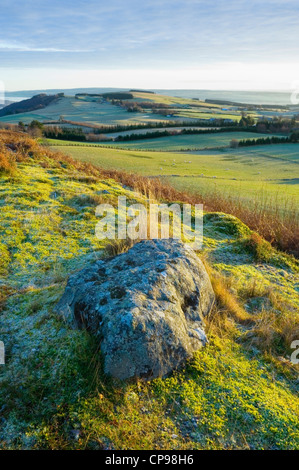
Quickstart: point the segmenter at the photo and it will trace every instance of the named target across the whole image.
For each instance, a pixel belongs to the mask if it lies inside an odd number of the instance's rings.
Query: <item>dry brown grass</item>
[[[247,291],[247,299],[250,295],[253,297],[258,296],[267,298],[269,302],[269,308],[264,308],[259,312],[255,312],[254,317],[254,325],[246,336],[246,340],[252,345],[265,352],[272,354],[287,354],[291,352],[290,348],[291,342],[299,338],[299,319],[298,312],[279,292],[267,287],[265,287],[257,284]]]
[[[237,322],[243,324],[247,324],[252,322],[252,317],[245,310],[234,294],[230,290],[230,279],[216,272],[210,267],[205,263],[207,270],[209,274],[214,292],[215,293],[218,310],[218,314],[223,314],[223,316],[228,316],[232,318]]]
[[[16,165],[15,160],[9,149],[0,141],[0,174],[2,173],[10,175],[14,174],[16,170]]]
[[[238,294],[232,293],[231,289],[232,285],[232,278],[223,276],[216,272],[205,262],[212,284],[216,297],[216,303],[213,309],[209,315],[206,322],[206,330],[208,334],[221,338],[226,337],[235,338],[237,341],[242,343],[245,348],[251,350],[254,348],[260,351],[272,360],[284,360],[284,364],[288,366],[288,370],[295,369],[298,373],[298,368],[292,366],[289,360],[285,359],[292,353],[291,345],[294,340],[298,339],[299,335],[299,321],[298,312],[279,293],[268,287],[262,285],[253,280],[246,288]],[[252,314],[247,313],[243,305],[245,301],[254,297],[264,297],[269,299],[269,306],[260,311],[256,311]]]
[[[186,192],[178,191],[170,185],[162,181],[158,178],[149,178],[116,170],[101,170],[103,176],[117,180],[122,184],[130,187],[152,199],[175,202],[178,201],[191,204],[204,204],[205,211],[212,212],[222,212],[236,216],[251,229],[255,231],[260,235],[260,239],[252,240],[257,245],[262,246],[261,239],[265,239],[279,249],[299,257],[299,221],[297,208],[281,211],[278,204],[270,207],[266,204],[260,203],[256,201],[253,207],[248,207],[244,205],[237,199],[229,198],[221,194],[211,194],[203,196],[199,194],[193,195]],[[262,249],[265,255],[266,247],[267,246],[263,245]],[[259,255],[259,250],[257,250],[257,258]]]
[[[259,313],[255,315],[253,328],[250,329],[245,336],[245,342],[251,346],[254,346],[261,351],[266,352],[272,355],[284,355],[292,353],[290,347],[293,341],[299,338],[299,327],[298,316],[293,312],[279,312],[273,309],[274,310],[263,310]]]
[[[202,198],[210,210],[223,212],[234,215],[244,222],[249,228],[255,231],[266,240],[281,250],[291,253],[298,257],[299,255],[299,220],[298,209],[290,200],[288,205],[282,210],[281,206],[277,200],[263,200],[256,199],[253,204],[249,207],[242,202],[238,197],[231,197],[218,193],[212,193]]]

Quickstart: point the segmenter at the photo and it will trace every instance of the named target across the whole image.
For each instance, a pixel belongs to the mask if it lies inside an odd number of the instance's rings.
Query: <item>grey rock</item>
[[[190,247],[177,240],[146,240],[136,244],[127,252],[112,258],[98,261],[70,277],[64,293],[56,308],[56,312],[74,327],[86,328],[99,339],[104,359],[105,372],[119,379],[134,377],[152,378],[165,375],[182,364],[207,342],[202,318],[211,311],[215,298],[209,277],[202,262]]]

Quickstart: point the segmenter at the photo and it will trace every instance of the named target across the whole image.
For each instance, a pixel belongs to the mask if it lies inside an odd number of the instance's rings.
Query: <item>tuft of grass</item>
[[[263,310],[256,315],[253,327],[245,334],[244,339],[247,345],[256,347],[259,351],[266,352],[272,356],[279,356],[288,357],[292,351],[290,347],[293,341],[299,338],[299,326],[298,317],[292,312],[278,312],[274,310]]]
[[[232,293],[230,289],[231,285],[231,280],[223,275],[222,275],[211,268],[205,259],[203,259],[204,263],[209,275],[216,298],[217,305],[218,309],[217,311],[217,315],[229,316],[235,320],[239,323],[244,323],[246,324],[252,321],[251,317],[246,311],[238,300],[236,296]]]
[[[133,245],[139,241],[137,240],[132,240],[128,238],[126,239],[117,239],[111,240],[105,245],[105,249],[104,251],[107,256],[109,256],[113,257],[125,252],[129,250]]]

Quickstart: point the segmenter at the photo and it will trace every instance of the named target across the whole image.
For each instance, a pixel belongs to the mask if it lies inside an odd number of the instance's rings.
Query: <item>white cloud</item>
[[[3,41],[0,41],[0,52],[6,52],[4,51],[11,52],[62,52],[69,53],[92,52],[91,50],[79,49],[65,49],[53,47],[43,47],[29,46],[24,44],[16,43],[11,43]]]

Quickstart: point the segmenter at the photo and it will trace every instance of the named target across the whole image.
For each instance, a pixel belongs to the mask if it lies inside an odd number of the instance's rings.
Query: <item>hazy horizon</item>
[[[160,94],[171,96],[177,96],[182,98],[191,99],[195,98],[203,101],[207,99],[216,99],[226,101],[250,104],[270,105],[268,104],[287,106],[293,104],[291,99],[293,95],[288,91],[275,91],[225,90],[175,89],[147,89],[150,91]],[[6,92],[6,98],[10,101],[19,101],[30,98],[35,95],[41,93],[55,94],[62,92],[70,96],[80,93],[96,93],[98,94],[108,92],[129,91],[130,88],[93,87],[93,88],[82,87],[78,88],[62,88],[30,90],[23,90]]]
[[[263,89],[237,89],[233,88],[229,89],[207,88],[174,88],[170,87],[166,88],[157,88],[135,87],[141,91],[157,91],[155,90],[164,91],[206,91],[211,92],[215,91],[220,92],[238,92],[261,93],[288,93],[291,91],[288,89],[275,89],[271,90]],[[36,91],[48,91],[65,90],[70,91],[80,89],[96,89],[94,88],[112,90],[112,89],[119,90],[123,90],[125,91],[136,88],[134,87],[120,87],[98,86],[90,86],[88,87],[82,86],[78,87],[74,87],[68,88],[64,87],[42,88],[22,88],[11,90],[7,89],[5,93],[18,93],[23,91],[27,92]]]

